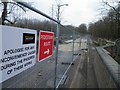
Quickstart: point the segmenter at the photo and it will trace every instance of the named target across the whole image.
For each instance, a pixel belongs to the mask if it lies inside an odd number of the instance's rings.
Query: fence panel
[[[35,65],[28,69],[1,83],[0,85],[2,85],[2,88],[59,88],[63,86],[67,83],[69,76],[70,69],[73,64],[74,66],[74,62],[79,55],[80,51],[80,44],[81,46],[80,39],[80,34],[77,32],[76,32],[74,27],[66,26],[64,26],[60,24],[59,33],[58,39],[56,38],[57,28],[57,24],[59,24],[60,23],[56,20],[48,16],[40,11],[21,2],[18,3],[34,11],[33,14],[37,12],[39,14],[43,16],[44,16],[43,19],[44,22],[40,22],[39,20],[29,18],[29,14],[27,19],[24,17],[19,20],[23,22],[20,22],[16,23],[15,26],[23,28],[28,28],[33,30],[37,30],[37,44],[36,49],[37,49],[36,53],[37,57],[36,56],[36,61]],[[38,62],[38,54],[41,53],[38,48],[40,42],[39,41],[40,36],[39,33],[41,31],[51,31],[55,34],[54,37],[53,55],[52,56],[47,58],[40,62]],[[56,54],[56,49],[57,45],[56,43],[57,39],[59,42],[58,47],[58,54]],[[56,22],[51,24],[49,20]],[[49,19],[45,19],[44,17],[46,17]],[[56,61],[56,55],[58,56]],[[24,20],[21,19],[25,18]]]

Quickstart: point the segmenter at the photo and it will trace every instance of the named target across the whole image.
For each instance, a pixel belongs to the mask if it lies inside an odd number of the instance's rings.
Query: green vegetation
[[[119,65],[120,63],[120,56],[117,57],[116,55],[115,59],[117,63],[118,62]]]
[[[107,14],[102,17],[103,18],[93,23],[90,23],[88,29],[89,33],[93,36],[98,38],[102,38],[105,39],[103,38],[110,40],[115,40],[119,38],[120,38],[120,30],[119,32],[120,28],[120,2],[116,3],[116,6],[111,6],[113,5],[107,2],[103,2],[105,3],[103,4],[107,6],[111,9],[107,10]]]
[[[83,24],[79,25],[77,28],[76,26],[76,31],[78,31],[78,32],[83,34],[87,34],[87,28],[86,24]]]
[[[106,39],[105,39],[98,38],[94,40],[93,43],[97,46],[103,46],[108,44],[111,45],[109,44],[114,44],[114,42]]]

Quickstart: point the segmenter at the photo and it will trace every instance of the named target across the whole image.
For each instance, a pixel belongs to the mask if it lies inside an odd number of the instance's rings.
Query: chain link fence
[[[36,64],[32,67],[13,77],[1,83],[3,89],[4,88],[57,88],[55,89],[62,87],[67,83],[69,82],[69,75],[71,71],[71,66],[74,65],[74,62],[79,55],[80,54],[81,40],[80,33],[79,33],[75,31],[75,27],[62,25],[56,20],[50,17],[38,10],[22,2],[18,2],[17,0],[13,0],[15,1],[19,4],[32,10],[33,11],[35,11],[31,13],[37,13],[47,18],[47,19],[43,20],[46,22],[42,23],[38,21],[40,20],[35,20],[30,23],[30,18],[26,18],[25,20],[18,21],[21,23],[18,23],[14,26],[18,27],[34,29],[37,27],[37,53],[36,51],[37,57],[38,55],[39,33],[41,30],[44,31],[50,31],[54,32],[54,40],[53,55],[50,57],[46,59],[41,62],[38,62],[38,57],[36,59]],[[55,23],[49,23],[50,21],[51,20]],[[59,29],[59,34],[57,34],[58,29]],[[59,25],[59,26],[57,29],[57,25]],[[56,42],[58,41],[59,43]],[[28,14],[27,16],[29,16]],[[38,23],[35,23],[36,22]],[[56,38],[57,37],[59,38]]]

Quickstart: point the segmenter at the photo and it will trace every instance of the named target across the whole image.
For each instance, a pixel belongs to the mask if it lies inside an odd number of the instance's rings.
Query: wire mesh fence
[[[24,28],[27,28],[37,30],[37,44],[36,49],[37,47],[36,56],[37,54],[36,62],[34,66],[11,78],[1,83],[2,87],[5,88],[59,88],[65,85],[69,79],[69,74],[71,71],[71,66],[74,65],[74,62],[79,55],[80,51],[81,41],[80,34],[77,32],[76,32],[74,27],[68,25],[64,26],[59,23],[59,21],[53,19],[40,11],[36,10],[35,8],[31,7],[28,5],[21,2],[19,3],[21,5],[30,9],[34,11],[33,14],[37,12],[38,13],[45,17],[49,18],[47,19],[46,19],[42,22],[36,19],[31,19],[31,16],[27,15],[28,17],[22,20],[22,18],[19,20],[20,21],[13,26]],[[39,32],[41,31],[49,31],[54,32],[54,40],[53,53],[51,57],[47,58],[40,62],[38,62],[38,54],[41,53],[38,48],[40,35]],[[59,24],[59,34],[57,34],[57,24]],[[51,24],[49,20],[51,19],[55,22]],[[56,52],[56,50],[57,48],[58,52]],[[58,43],[55,42],[59,41],[58,42]],[[56,57],[57,55],[57,59]],[[56,38],[57,37],[59,38]]]

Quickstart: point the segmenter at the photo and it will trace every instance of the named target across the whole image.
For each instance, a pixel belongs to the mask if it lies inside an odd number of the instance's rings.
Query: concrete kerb
[[[96,47],[96,49],[100,56],[107,69],[114,81],[118,89],[119,87],[120,89],[120,77],[119,76],[120,72],[119,68],[120,70],[120,65],[111,57],[106,53],[104,51],[106,50],[102,50],[105,48],[101,47]]]

